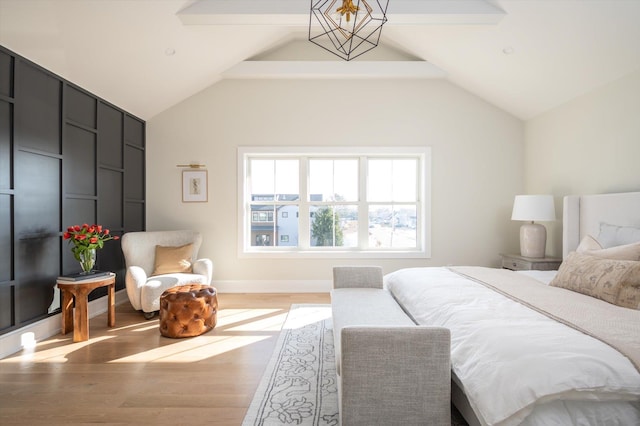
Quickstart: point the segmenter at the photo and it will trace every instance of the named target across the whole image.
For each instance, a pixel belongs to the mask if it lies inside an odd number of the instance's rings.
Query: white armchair
[[[134,309],[143,311],[145,318],[151,319],[159,309],[159,300],[162,293],[167,289],[189,283],[211,284],[213,265],[211,259],[198,259],[197,256],[202,240],[200,233],[193,231],[178,231],[129,232],[123,235],[121,243],[126,265],[126,273],[125,282],[128,297]],[[181,246],[193,242],[192,260],[192,273],[170,273],[152,276],[154,270],[156,246],[173,247]]]

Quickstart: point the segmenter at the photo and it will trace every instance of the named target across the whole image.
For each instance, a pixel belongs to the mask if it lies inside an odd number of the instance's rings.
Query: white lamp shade
[[[549,195],[517,195],[514,202],[511,220],[528,221],[552,221],[556,220],[554,201],[553,196]]]

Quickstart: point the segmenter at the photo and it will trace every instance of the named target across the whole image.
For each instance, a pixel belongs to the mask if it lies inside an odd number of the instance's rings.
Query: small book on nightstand
[[[64,281],[68,281],[72,282],[76,281],[80,281],[108,276],[111,273],[107,271],[101,271],[95,270],[88,273],[81,273],[71,274],[63,276],[59,276],[57,280]]]

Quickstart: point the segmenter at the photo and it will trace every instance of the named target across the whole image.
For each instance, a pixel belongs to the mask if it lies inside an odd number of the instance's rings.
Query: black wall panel
[[[127,143],[124,130],[124,121],[127,114],[106,103],[99,103],[98,108],[98,123],[100,130],[98,134],[98,191],[101,195],[98,201],[98,217],[100,222],[109,229],[113,235],[121,236],[124,231],[124,205],[125,201],[124,186],[124,178],[126,171],[124,156],[124,148]],[[117,273],[116,288],[124,287],[124,262],[121,250],[120,241],[110,241],[104,248],[98,261],[98,267],[103,270],[110,270]],[[140,226],[139,231],[145,228]],[[107,291],[103,288],[102,293]]]
[[[12,127],[12,105],[11,103],[0,100],[0,189],[11,189],[12,163],[12,145],[11,141]]]
[[[12,196],[8,194],[0,194],[0,283],[12,280],[13,248],[13,242],[11,234],[12,226]]]
[[[65,198],[63,205],[63,217],[64,231],[68,227],[73,225],[92,224],[96,222],[96,200],[91,198]],[[75,264],[72,266],[76,267],[79,265]],[[66,240],[65,244],[69,242]]]
[[[64,189],[66,194],[85,195],[96,196],[96,137],[95,133],[71,125],[67,125],[65,130],[64,145]],[[85,221],[88,222],[95,222],[95,216],[94,216]]]
[[[55,154],[60,154],[61,104],[62,82],[52,75],[20,59],[16,64],[16,79],[14,95],[16,99],[15,106],[15,132],[16,141],[21,147],[33,149]]]
[[[116,171],[105,169],[100,170],[100,185],[99,190],[102,195],[99,202],[100,222],[110,230],[119,231],[123,230],[123,199],[122,195],[123,173]]]
[[[13,305],[14,297],[13,292],[15,287],[10,284],[0,284],[0,331],[11,328],[14,324],[14,318]]]
[[[125,231],[130,232],[134,231],[138,229],[144,229],[145,224],[144,217],[144,210],[145,212],[144,204],[137,202],[132,202],[130,201],[126,203],[125,210]]]
[[[126,171],[125,178],[125,198],[139,200],[144,199],[144,168],[139,168],[139,166],[144,159],[144,152],[132,146],[126,146],[125,151],[125,167]]]
[[[16,301],[17,323],[23,323],[37,319],[46,314],[54,298],[55,279],[59,275],[60,255],[59,234],[61,214],[60,203],[60,158],[20,151],[16,157],[16,172],[15,177],[16,185],[14,226],[16,241],[15,257]]]
[[[42,318],[49,312],[49,307],[54,300],[54,292],[58,291],[55,286],[60,263],[60,247],[58,235],[41,235],[20,239],[16,256],[18,260],[16,265],[17,269],[16,304],[17,320],[18,324],[25,323]]]
[[[65,114],[67,119],[92,129],[96,129],[96,116],[97,100],[96,98],[77,89],[69,85],[65,85]]]
[[[13,69],[13,57],[5,52],[0,51],[0,95],[3,95],[7,97],[13,97],[12,89]]]
[[[145,168],[140,166],[144,163],[144,148],[145,144],[144,133],[144,123],[141,122],[129,116],[125,117],[125,126],[124,130],[126,143],[124,156],[125,162],[125,180],[124,184],[125,190],[125,231],[132,231],[136,229],[145,227],[145,210],[144,206],[145,194]]]
[[[113,235],[122,235],[126,227],[130,231],[145,230],[144,172],[145,168],[145,123],[135,117],[12,52],[0,46],[0,334],[11,331],[59,311],[59,291],[55,286],[57,276],[81,271],[62,235],[68,226],[98,223],[110,229]],[[116,289],[124,289],[124,262],[119,241],[109,241],[98,253],[97,268],[117,272]],[[125,194],[126,184],[133,188],[130,200]],[[90,299],[102,296],[105,292],[96,291],[90,294]]]
[[[12,222],[13,212],[12,167],[13,159],[13,153],[11,137],[12,133],[12,103],[0,100],[0,284],[13,280],[12,272],[13,270],[13,241],[12,237],[13,221]],[[0,331],[3,327],[3,322],[0,317]],[[0,309],[2,309],[2,304],[0,301]]]
[[[125,141],[129,144],[142,148],[145,146],[144,127],[144,123],[132,117],[127,115],[124,122],[125,126],[124,129],[125,137]]]
[[[98,113],[100,129],[98,136],[99,156],[101,165],[107,166],[120,169],[123,168],[123,120],[124,116],[123,112],[101,102],[98,107]]]
[[[16,191],[15,200],[15,229],[17,238],[25,238],[40,235],[58,234],[60,229],[61,210],[60,195],[60,169],[61,159],[33,153],[20,151],[16,157],[15,187]]]
[[[14,272],[13,205],[13,123],[14,119],[13,110],[13,94],[14,58],[7,53],[0,50],[0,332],[11,329],[15,324],[15,300],[14,293],[15,289]]]

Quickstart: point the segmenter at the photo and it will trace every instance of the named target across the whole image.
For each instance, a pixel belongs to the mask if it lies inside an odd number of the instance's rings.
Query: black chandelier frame
[[[351,60],[369,51],[377,46],[379,42],[383,25],[387,22],[386,12],[389,0],[356,0],[352,2],[355,7],[352,17],[339,13],[339,17],[335,17],[337,10],[344,0],[311,0],[311,4],[309,28],[309,41],[338,56],[347,61]]]

